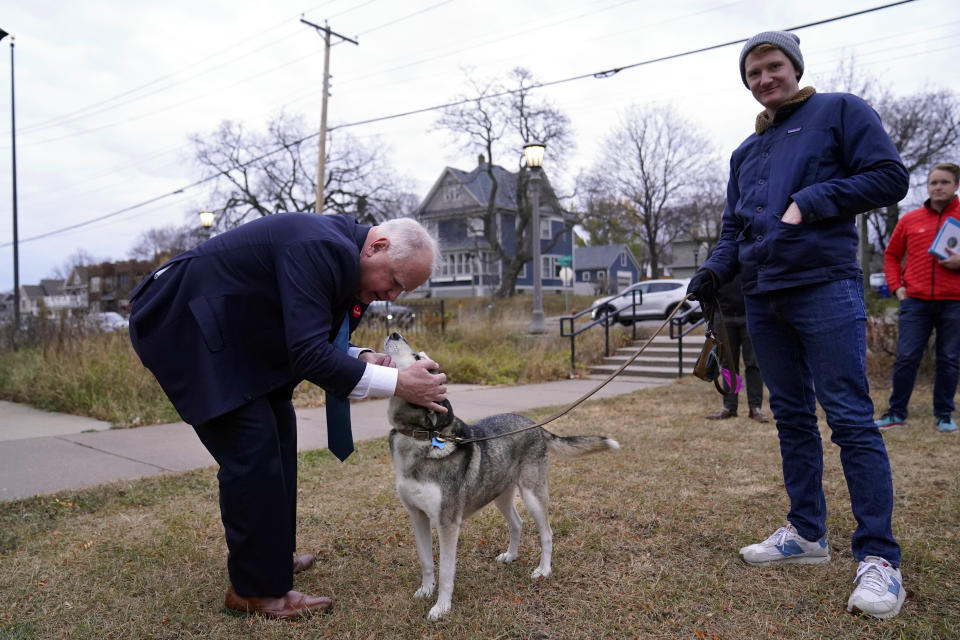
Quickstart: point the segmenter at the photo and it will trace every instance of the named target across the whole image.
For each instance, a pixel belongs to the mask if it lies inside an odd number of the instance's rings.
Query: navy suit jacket
[[[279,387],[306,379],[337,395],[347,396],[360,380],[366,364],[333,347],[332,342],[345,315],[355,328],[365,307],[355,297],[359,279],[359,258],[370,227],[359,225],[351,216],[284,213],[263,217],[215,237],[165,263],[138,285],[131,295],[130,337],[135,351],[160,384],[185,422],[196,425],[228,412]]]

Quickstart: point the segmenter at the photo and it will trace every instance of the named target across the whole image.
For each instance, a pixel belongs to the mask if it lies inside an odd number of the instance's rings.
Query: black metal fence
[[[441,298],[420,298],[416,299],[405,299],[398,303],[385,302],[381,304],[372,304],[365,312],[362,321],[362,326],[384,331],[396,329],[409,333],[418,333],[429,331],[445,332],[447,322],[445,301]]]

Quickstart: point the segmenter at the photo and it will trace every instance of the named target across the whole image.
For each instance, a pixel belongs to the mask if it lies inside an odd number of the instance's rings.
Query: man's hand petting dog
[[[396,365],[392,361],[389,355],[382,353],[377,353],[371,350],[362,352],[356,357],[365,363],[396,368]]]
[[[447,409],[438,403],[446,399],[446,375],[441,372],[433,374],[430,370],[437,370],[440,365],[428,359],[422,359],[414,362],[408,367],[399,372],[395,395],[413,404],[425,407],[435,412],[446,413]]]

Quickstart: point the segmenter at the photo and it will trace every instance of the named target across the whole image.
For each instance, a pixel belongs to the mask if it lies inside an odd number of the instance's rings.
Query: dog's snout
[[[398,340],[402,339],[401,335],[397,332],[395,331],[390,334],[389,338],[392,340]]]

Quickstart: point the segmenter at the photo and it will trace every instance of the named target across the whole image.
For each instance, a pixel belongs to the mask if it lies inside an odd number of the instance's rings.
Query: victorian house
[[[480,156],[478,164],[471,172],[449,167],[445,168],[414,215],[438,241],[442,260],[434,275],[425,286],[429,296],[489,296],[500,286],[505,268],[498,254],[492,250],[484,234],[483,224],[493,186],[484,157]],[[539,208],[540,227],[537,233],[541,249],[541,285],[545,294],[572,290],[572,283],[564,284],[562,269],[571,265],[573,251],[572,233],[567,227],[568,214],[561,207],[547,177],[544,173],[540,181]],[[491,168],[496,185],[494,222],[497,239],[508,255],[516,255],[519,223],[518,186],[519,172],[511,172],[494,164]],[[533,265],[527,262],[518,274],[515,287],[519,293],[533,290]]]

